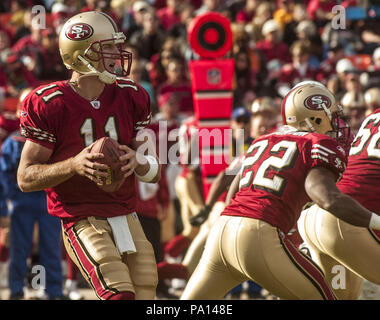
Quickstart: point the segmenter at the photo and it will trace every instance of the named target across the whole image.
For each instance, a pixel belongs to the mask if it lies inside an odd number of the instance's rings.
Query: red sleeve
[[[138,131],[143,129],[149,125],[151,120],[151,116],[150,99],[149,95],[145,89],[130,79],[118,78],[117,83],[118,87],[129,87],[134,90],[126,90],[128,95],[127,99],[132,99],[134,107],[133,122],[134,128],[134,136],[136,136]]]
[[[26,139],[39,144],[50,149],[53,149],[56,141],[56,133],[51,122],[56,118],[56,115],[49,115],[48,110],[53,108],[47,108],[46,103],[42,101],[35,91],[32,91],[24,100],[21,106],[20,115],[20,127],[21,133]]]
[[[308,143],[303,151],[303,155],[305,162],[309,165],[309,169],[320,166],[325,168],[333,172],[337,180],[339,180],[344,172],[346,168],[347,162],[347,156],[343,148],[333,139],[326,136],[317,134],[313,134],[313,138]]]

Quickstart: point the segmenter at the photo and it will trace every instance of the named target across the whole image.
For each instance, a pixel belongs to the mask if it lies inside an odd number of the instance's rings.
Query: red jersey
[[[291,62],[291,57],[290,55],[288,46],[284,43],[278,43],[274,44],[264,39],[265,40],[258,41],[256,44],[256,48],[262,52],[265,58],[267,63],[274,59],[278,59],[279,60],[283,63],[287,63]]]
[[[191,85],[185,82],[179,83],[175,85],[170,84],[166,82],[160,86],[157,90],[157,96],[162,95],[168,93],[175,93],[178,95],[179,99],[179,111],[182,112],[190,114],[194,113],[193,112],[193,100],[192,96]]]
[[[299,82],[307,80],[314,80],[316,76],[317,72],[317,69],[313,68],[308,65],[305,69],[306,70],[301,70],[301,68],[298,68],[292,63],[288,64],[287,64],[282,67],[280,76],[279,81],[280,84],[283,83],[290,85],[292,87],[299,83]]]
[[[335,1],[329,0],[325,1],[317,0],[312,0],[308,3],[307,8],[307,12],[309,16],[312,20],[316,20],[317,19],[315,14],[318,9],[319,9],[326,13],[332,12],[333,7],[337,4]]]
[[[166,31],[168,30],[175,25],[175,24],[180,23],[180,14],[175,12],[174,11],[173,9],[168,7],[163,7],[165,8],[162,8],[157,11],[157,15],[161,23],[161,24]]]
[[[295,225],[305,204],[311,201],[304,188],[304,182],[309,171],[314,167],[324,167],[332,171],[338,180],[344,171],[347,158],[343,149],[337,142],[328,136],[315,133],[293,131],[285,133],[277,132],[265,135],[255,140],[248,150],[243,164],[239,190],[224,211],[222,215],[241,216],[262,220],[282,230],[286,234]]]
[[[85,147],[102,137],[109,136],[124,145],[129,145],[139,130],[149,124],[151,115],[149,95],[142,87],[127,79],[119,79],[113,84],[106,85],[98,100],[90,102],[79,95],[72,89],[67,81],[58,81],[46,86],[41,86],[31,92],[22,103],[21,112],[21,132],[28,140],[54,150],[48,163],[53,163],[65,160],[76,155]],[[48,210],[51,215],[63,218],[65,223],[73,222],[88,216],[110,217],[124,215],[134,212],[136,204],[135,179],[133,175],[128,177],[118,191],[112,193],[104,192],[93,182],[84,176],[74,175],[73,177],[54,187],[46,190]]]
[[[380,204],[379,200],[380,188],[380,148],[379,144],[380,140],[380,107],[364,120],[351,146],[347,168],[338,186],[342,193],[348,194],[369,210],[374,212],[380,215]]]

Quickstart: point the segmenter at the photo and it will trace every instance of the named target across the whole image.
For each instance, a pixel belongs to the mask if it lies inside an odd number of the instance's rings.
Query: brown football
[[[113,192],[117,190],[121,185],[123,181],[123,174],[121,170],[120,170],[123,165],[124,164],[119,161],[119,157],[125,153],[117,147],[120,145],[117,141],[109,137],[104,137],[95,141],[90,151],[92,153],[100,153],[104,154],[104,158],[98,159],[97,162],[100,163],[105,164],[109,166],[108,175],[104,180],[104,185],[98,185],[98,187],[107,192]]]

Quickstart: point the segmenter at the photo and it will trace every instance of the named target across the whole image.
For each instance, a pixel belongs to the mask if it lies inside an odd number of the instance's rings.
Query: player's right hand
[[[95,161],[104,158],[104,155],[101,153],[92,153],[90,152],[92,145],[85,148],[72,159],[72,164],[74,172],[79,175],[84,176],[96,183],[102,185],[104,180],[108,175],[107,169],[110,168],[106,165]]]
[[[200,210],[198,214],[194,216],[189,219],[191,225],[195,227],[197,227],[204,223],[207,219],[211,210],[211,207],[207,205],[202,209]]]

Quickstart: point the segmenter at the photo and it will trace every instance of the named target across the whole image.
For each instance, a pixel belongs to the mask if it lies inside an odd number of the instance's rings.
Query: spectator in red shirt
[[[322,22],[322,23],[332,19],[334,15],[332,12],[332,8],[336,5],[336,2],[332,0],[310,0],[307,7],[307,12],[310,18],[313,20]]]
[[[291,61],[291,58],[289,53],[289,49],[285,43],[281,42],[280,27],[277,21],[270,19],[263,25],[262,32],[264,39],[256,43],[256,48],[262,51],[267,63],[268,63],[272,60],[276,59],[283,63],[287,63]]]
[[[254,18],[256,10],[261,1],[262,0],[247,0],[244,7],[237,13],[236,18],[236,22],[245,24],[249,22]]]
[[[168,37],[162,45],[161,50],[157,53],[153,55],[147,67],[147,71],[149,72],[149,79],[156,92],[158,87],[164,83],[167,79],[166,71],[168,63],[172,58],[176,58],[181,59],[181,55],[177,44],[177,40],[172,37]]]
[[[13,132],[19,128],[19,118],[16,114],[15,112],[8,111],[4,110],[4,103],[5,97],[4,93],[1,89],[0,92],[0,146],[9,135]],[[30,90],[29,91],[25,89],[25,92],[29,94]],[[15,109],[17,108],[15,105]]]
[[[40,80],[55,80],[66,79],[68,76],[68,70],[63,66],[61,58],[59,53],[58,46],[57,36],[53,29],[48,28],[42,31],[42,46],[41,50],[36,53],[35,67],[33,71],[36,77]]]
[[[180,7],[181,1],[179,0],[166,0],[166,7],[162,8],[157,11],[157,15],[159,19],[162,26],[166,31],[170,29],[171,27],[180,22]]]
[[[17,56],[13,54],[8,57],[5,66],[2,71],[0,68],[0,88],[2,88],[6,95],[10,97],[17,97],[21,93],[22,89],[29,87],[33,88],[37,86],[38,82],[33,73],[26,68]]]
[[[41,50],[42,44],[41,45],[42,37],[42,32],[43,30],[39,25],[31,23],[30,28],[31,33],[30,34],[25,36],[20,39],[13,45],[12,50],[15,53],[19,56],[25,56],[33,58],[34,57],[36,52],[40,50]]]
[[[280,96],[284,97],[289,91],[293,87],[298,83],[307,80],[314,80],[318,71],[318,70],[310,66],[309,62],[310,56],[310,46],[309,42],[301,41],[297,41],[292,45],[291,49],[292,59],[293,59],[292,63],[286,64],[282,67],[279,81],[278,86],[278,92]]]
[[[180,97],[179,112],[184,113],[191,115],[193,112],[193,104],[191,86],[190,82],[187,78],[185,74],[184,63],[181,59],[172,58],[169,62],[166,68],[167,81],[160,86],[157,91],[157,94],[160,95],[170,92],[176,92]]]

